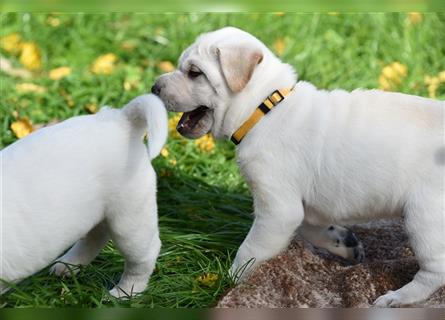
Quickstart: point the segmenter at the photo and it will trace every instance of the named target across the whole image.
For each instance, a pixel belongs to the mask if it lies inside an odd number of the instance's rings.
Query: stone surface
[[[363,263],[353,265],[346,261],[317,248],[300,239],[296,238],[285,252],[259,266],[246,280],[229,291],[218,303],[217,307],[282,307],[370,307],[376,298],[390,290],[396,290],[411,280],[418,269],[418,264],[414,257],[401,221],[397,220],[381,220],[376,222],[352,226],[353,230],[363,243],[367,257]],[[445,286],[427,300],[415,305],[408,305],[405,307],[445,307]]]

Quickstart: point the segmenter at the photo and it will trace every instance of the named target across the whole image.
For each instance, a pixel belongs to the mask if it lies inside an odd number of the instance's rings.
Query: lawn
[[[120,107],[135,96],[147,92],[158,75],[172,69],[181,52],[201,33],[229,25],[240,27],[260,38],[284,60],[296,68],[300,79],[309,81],[323,89],[379,88],[445,100],[445,14],[280,14],[1,14],[0,54],[11,65],[1,74],[0,105],[0,148],[4,148],[18,138],[45,125],[78,115],[95,112],[103,105]],[[110,299],[106,292],[119,277],[123,267],[123,259],[110,243],[90,266],[83,268],[76,277],[64,279],[49,276],[47,269],[21,283],[11,292],[0,298],[0,307],[102,307],[115,306],[148,307],[211,307],[232,286],[227,271],[239,245],[250,227],[252,207],[251,196],[237,169],[233,146],[228,142],[216,142],[209,136],[196,141],[185,140],[174,131],[176,115],[170,114],[170,140],[160,156],[154,162],[159,180],[158,198],[162,249],[148,290],[142,295],[126,301]]]

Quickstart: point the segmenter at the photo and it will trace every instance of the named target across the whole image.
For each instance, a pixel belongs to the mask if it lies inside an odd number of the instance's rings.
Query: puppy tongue
[[[190,112],[185,112],[180,119],[178,123],[177,128],[178,131],[183,130],[184,131],[192,130],[198,123],[202,118],[205,114],[208,109],[207,107],[203,106],[200,107]]]

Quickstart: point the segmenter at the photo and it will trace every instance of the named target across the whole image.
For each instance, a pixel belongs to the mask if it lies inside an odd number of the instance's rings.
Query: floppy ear
[[[237,93],[244,89],[251,77],[255,68],[263,59],[263,55],[260,49],[248,47],[249,46],[234,45],[229,46],[224,46],[217,48],[217,53],[220,63],[222,71],[228,85],[232,92]]]

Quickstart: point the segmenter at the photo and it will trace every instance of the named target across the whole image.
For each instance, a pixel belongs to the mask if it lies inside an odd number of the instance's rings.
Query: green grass
[[[445,14],[426,14],[417,25],[409,25],[406,14],[350,14],[330,15],[308,14],[287,14],[283,16],[272,14],[114,14],[98,15],[72,14],[53,16],[60,20],[60,26],[52,27],[47,22],[49,14],[1,14],[0,37],[17,31],[26,40],[35,42],[41,49],[43,65],[42,71],[35,73],[32,79],[24,80],[1,74],[0,105],[0,149],[17,140],[10,127],[16,117],[28,118],[35,124],[44,124],[56,119],[60,120],[87,113],[86,106],[90,104],[121,106],[135,96],[148,91],[156,76],[163,72],[156,66],[159,61],[176,61],[180,53],[201,33],[228,25],[238,26],[254,34],[271,47],[279,37],[285,39],[285,48],[281,58],[296,67],[300,78],[325,89],[342,88],[350,90],[358,87],[375,88],[379,86],[379,76],[384,65],[399,61],[408,67],[408,74],[394,90],[428,97],[424,76],[435,76],[445,69]],[[158,195],[161,239],[163,246],[147,292],[128,301],[109,300],[105,288],[110,288],[122,272],[123,260],[110,243],[95,261],[73,278],[61,279],[50,276],[45,270],[19,284],[15,290],[0,298],[0,307],[101,307],[105,306],[160,307],[213,307],[223,293],[232,286],[227,271],[238,247],[250,227],[252,206],[250,194],[236,167],[233,146],[227,142],[218,142],[213,152],[202,151],[192,142],[173,136],[168,143],[169,156],[156,158],[154,165],[159,175],[159,191]],[[98,56],[111,52],[119,58],[115,71],[109,76],[92,75],[90,65]],[[56,82],[48,78],[47,71],[60,66],[72,67],[72,74]],[[31,82],[47,88],[45,93],[17,93],[16,85],[23,82]],[[210,288],[195,281],[197,277],[206,273],[219,274],[219,280]],[[20,66],[18,58],[3,50],[1,54],[13,63],[16,68]],[[136,80],[136,86],[130,90],[124,90],[123,83],[127,80]],[[445,84],[441,83],[436,93],[439,99],[445,99]],[[130,51],[122,47],[123,42],[135,47]],[[75,103],[72,107],[67,105],[68,97]]]

